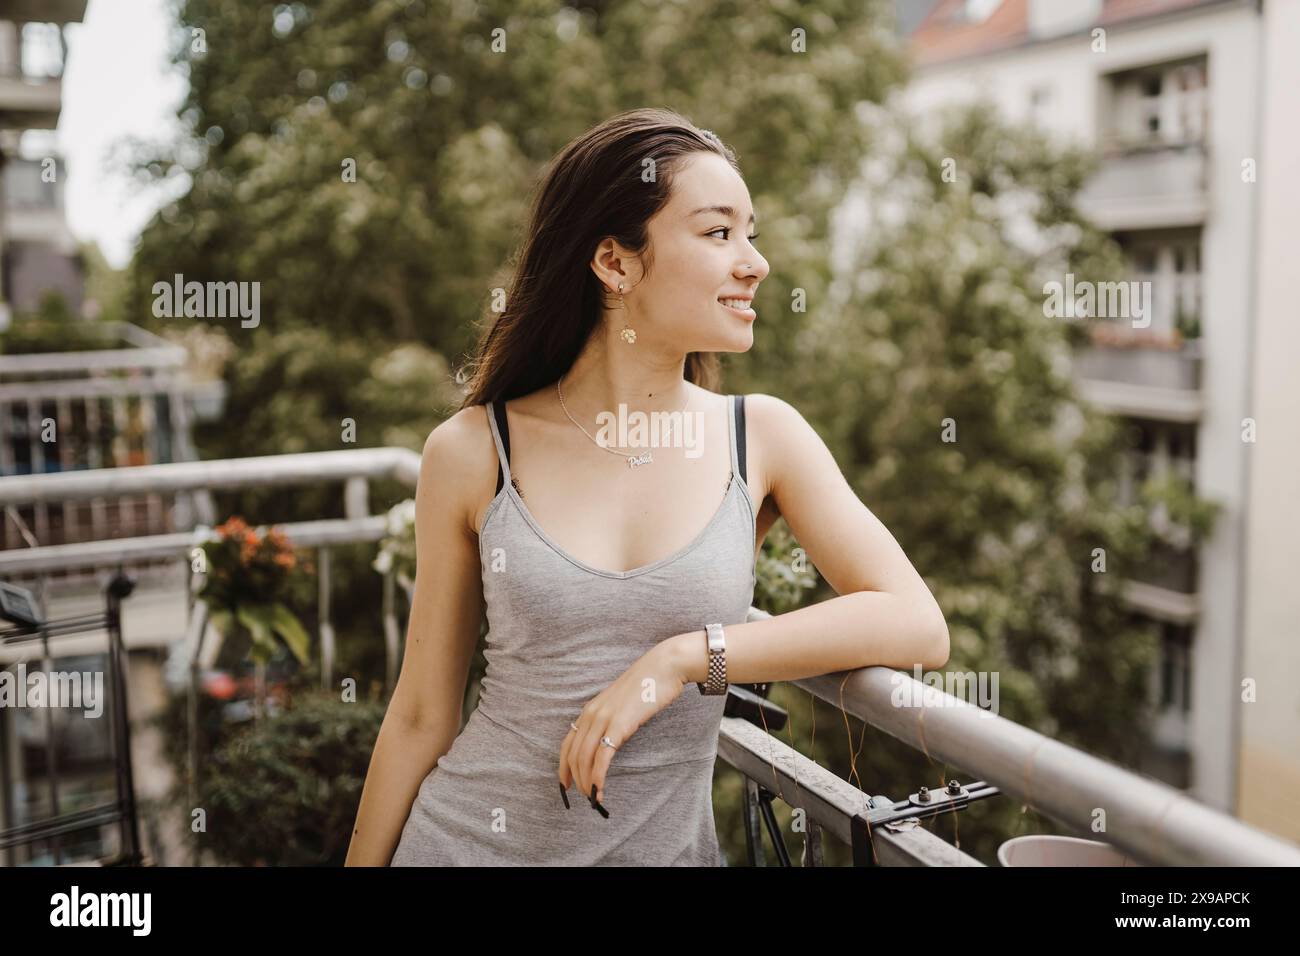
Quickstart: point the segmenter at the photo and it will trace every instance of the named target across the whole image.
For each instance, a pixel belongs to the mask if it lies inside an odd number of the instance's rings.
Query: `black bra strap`
[[[741,479],[747,483],[744,405],[744,395],[733,395],[736,423],[736,440],[738,464]]]
[[[507,463],[510,459],[510,445],[508,429],[508,424],[504,400],[492,402],[498,430]],[[504,470],[499,462],[498,477],[496,492],[500,492],[504,485]]]

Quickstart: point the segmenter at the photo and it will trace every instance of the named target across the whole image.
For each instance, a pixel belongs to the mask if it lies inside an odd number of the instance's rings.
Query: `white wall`
[[[1300,2],[1266,2],[1265,42],[1262,59],[1268,80],[1262,105],[1265,119],[1257,186],[1260,198],[1257,256],[1258,275],[1254,348],[1255,368],[1249,413],[1259,422],[1258,442],[1243,447],[1249,479],[1248,548],[1245,560],[1245,645],[1238,677],[1255,681],[1256,701],[1240,704],[1241,747],[1239,809],[1241,819],[1300,843],[1300,591],[1295,578],[1300,569],[1300,509],[1295,501],[1300,472],[1300,390],[1296,388],[1295,371],[1300,358],[1300,308],[1295,291],[1297,226],[1300,222],[1300,127],[1297,123],[1300,76]]]

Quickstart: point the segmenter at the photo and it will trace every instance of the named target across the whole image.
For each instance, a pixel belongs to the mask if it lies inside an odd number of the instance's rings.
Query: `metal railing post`
[[[321,652],[321,688],[327,690],[331,688],[335,656],[335,635],[330,618],[331,554],[329,547],[321,547],[318,551],[318,606]]]

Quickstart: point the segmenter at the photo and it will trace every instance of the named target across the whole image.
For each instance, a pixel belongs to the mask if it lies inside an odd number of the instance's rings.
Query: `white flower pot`
[[[1119,867],[1142,866],[1107,843],[1067,836],[1045,835],[1028,835],[1007,840],[998,848],[998,861],[1003,866]]]

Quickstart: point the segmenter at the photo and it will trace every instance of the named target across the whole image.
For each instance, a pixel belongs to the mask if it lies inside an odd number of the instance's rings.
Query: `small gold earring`
[[[636,331],[627,325],[625,319],[625,324],[620,333],[624,341],[630,344],[634,343],[636,339]],[[618,291],[621,308],[627,310],[623,296],[624,283],[620,282],[618,286]]]

